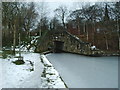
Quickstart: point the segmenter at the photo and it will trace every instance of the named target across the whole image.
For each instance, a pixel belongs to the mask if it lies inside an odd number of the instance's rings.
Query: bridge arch
[[[60,30],[62,31],[58,30],[60,31],[56,30],[53,30],[55,31],[50,31],[45,34],[44,37],[41,37],[38,42],[38,44],[36,50],[38,52],[43,52],[51,49],[52,50],[54,51],[54,49],[57,49],[57,46],[58,48],[59,50],[60,48],[61,47],[61,51],[69,52],[74,53],[85,54],[89,54],[91,53],[90,48],[90,44],[82,41],[78,38],[66,31]],[[59,47],[60,46],[56,44],[58,43],[54,44],[56,43],[54,42],[58,42],[59,45],[61,42],[61,45],[63,45],[63,47],[61,46]]]

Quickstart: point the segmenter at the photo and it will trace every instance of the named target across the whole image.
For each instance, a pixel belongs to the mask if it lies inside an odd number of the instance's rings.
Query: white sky
[[[51,11],[51,15],[53,15],[55,9],[62,5],[67,7],[69,9],[67,10],[72,10],[76,8],[78,6],[73,7],[73,2],[49,2],[48,4],[49,8],[48,6],[49,11]]]
[[[44,7],[43,5],[44,9],[43,7],[44,11],[48,12],[47,13],[47,16],[53,17],[54,15],[54,10],[60,6],[63,5],[67,7],[68,9],[72,9],[73,7],[73,2],[44,2]],[[41,6],[41,2],[38,2],[36,3],[38,7]],[[38,9],[40,13],[40,8],[38,8]]]
[[[53,17],[54,15],[54,10],[60,6],[63,5],[61,6],[66,6],[69,12],[69,10],[70,10],[74,11],[73,10],[80,8],[80,6],[81,6],[87,3],[88,2],[80,2],[82,3],[78,2],[71,2],[73,1],[69,2],[65,1],[66,2],[44,2],[44,10],[47,11],[47,16]],[[35,3],[39,6],[41,5],[41,2],[39,2]],[[92,5],[94,2],[91,2]],[[40,13],[40,9],[38,9],[39,11]]]
[[[78,2],[82,2],[82,5],[84,5],[84,3],[91,2],[91,3],[100,2],[115,2],[120,0],[1,0],[4,2],[13,2],[14,1],[19,2],[17,1],[24,2],[36,2],[38,6],[39,5],[40,5],[41,2],[44,2],[45,6],[44,10],[45,9],[48,9],[46,10],[48,15],[47,16],[53,17],[54,15],[54,10],[59,7],[59,6],[64,5],[69,9],[67,10],[74,10],[78,8],[80,8],[80,6]],[[39,12],[40,12],[40,11],[38,8]]]
[[[120,0],[26,0],[26,1],[30,1],[28,2],[33,1],[38,3],[39,2],[43,2],[47,5],[44,7],[48,9],[46,10],[50,12],[48,14],[51,16],[53,16],[54,11],[53,13],[53,11],[57,8],[62,5],[65,5],[68,9],[69,10],[74,10],[80,7],[81,6],[77,4],[80,4],[77,2],[82,2],[82,5],[84,5],[84,3],[91,2],[91,3],[100,2],[115,2]],[[21,1],[22,0],[20,0],[20,1]],[[24,1],[25,1],[25,0],[24,0]]]

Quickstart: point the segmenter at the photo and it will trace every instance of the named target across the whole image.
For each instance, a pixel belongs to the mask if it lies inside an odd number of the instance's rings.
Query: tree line
[[[120,36],[119,38],[120,30],[120,2],[113,2],[111,3],[97,3],[93,5],[89,6],[84,6],[80,9],[74,11],[70,14],[70,18],[68,23],[70,23],[70,28],[73,24],[78,30],[78,34],[79,33],[78,37],[82,38],[85,41],[89,42],[93,45],[97,46],[99,49],[108,50],[120,50]]]
[[[31,29],[36,28],[34,27],[35,25],[36,18],[38,14],[37,12],[36,12],[34,3],[28,3],[12,2],[3,2],[2,5],[2,31],[3,31],[2,35],[3,39],[3,44],[2,42],[3,46],[11,47],[12,45],[14,50],[12,51],[15,51],[15,47],[19,44],[19,35],[21,36],[21,40],[24,41],[25,41],[29,40],[30,32]]]
[[[21,37],[21,41],[23,42],[30,41],[31,35],[38,35],[42,37],[45,32],[51,30],[66,30],[71,33],[75,35],[84,41],[87,42],[91,43],[92,45],[96,45],[99,49],[108,50],[114,50],[112,51],[120,50],[120,36],[119,38],[120,30],[120,2],[102,3],[96,3],[92,5],[88,4],[84,5],[79,5],[82,6],[78,9],[74,10],[68,10],[67,6],[60,6],[54,10],[54,17],[50,18],[49,17],[47,12],[49,11],[44,7],[43,7],[45,3],[41,3],[41,5],[38,9],[35,3],[31,2],[27,3],[19,2],[3,2],[2,5],[2,28],[3,34],[2,32],[3,42],[3,46],[11,47],[12,46],[15,48],[19,43],[19,34]]]

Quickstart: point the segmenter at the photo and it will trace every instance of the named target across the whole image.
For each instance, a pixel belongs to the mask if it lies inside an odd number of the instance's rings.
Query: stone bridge
[[[41,38],[39,38],[38,44],[36,50],[36,52],[44,52],[50,50],[54,51],[52,52],[57,52],[58,50],[61,51],[75,53],[81,54],[85,54],[87,55],[91,54],[90,45],[91,44],[82,41],[77,37],[73,35],[66,31],[60,30],[62,31],[58,30],[60,31],[56,30],[53,30],[55,31],[49,31],[44,34]]]

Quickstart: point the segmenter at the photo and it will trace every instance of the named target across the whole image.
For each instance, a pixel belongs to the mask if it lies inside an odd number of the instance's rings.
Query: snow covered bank
[[[0,88],[66,88],[66,86],[64,82],[63,83],[62,79],[51,63],[49,62],[45,56],[46,55],[41,55],[41,57],[39,53],[22,52],[21,55],[22,57],[23,55],[23,59],[25,63],[26,64],[18,65],[17,65],[12,62],[18,60],[18,58],[15,58],[19,55],[17,53],[15,57],[13,56],[7,57],[6,59],[0,58],[0,72],[3,72],[1,73],[0,74],[3,77],[1,78],[0,79]]]
[[[34,52],[39,38],[39,36],[33,36],[32,38],[31,36],[31,41],[26,44],[25,41],[20,47],[20,51],[29,52]],[[15,51],[19,51],[19,47],[15,49]]]
[[[6,52],[6,54],[4,50],[4,55],[2,52],[2,57],[0,57],[0,71],[3,73],[0,73],[0,76],[1,74],[2,78],[0,78],[0,88],[65,88],[67,87],[58,73],[44,55],[39,56],[41,55],[38,53],[33,53],[35,49],[36,44],[39,37],[37,36],[38,37],[33,37],[30,43],[24,44],[19,47],[15,48],[16,54],[15,56],[11,55],[11,53],[7,53],[11,51],[11,49]],[[14,62],[19,61],[18,58],[20,57],[22,56],[23,60],[26,63],[18,64]]]
[[[0,81],[0,87],[5,88],[40,88],[41,86],[41,80],[40,76],[41,76],[43,70],[43,66],[41,62],[40,61],[40,55],[36,53],[24,53],[26,52],[22,53],[23,58],[25,62],[25,64],[21,65],[16,65],[13,63],[11,63],[17,59],[18,58],[12,58],[14,57],[5,59],[0,58],[0,62],[2,69],[2,71],[0,67],[0,71],[2,72],[2,81]],[[32,63],[33,65],[30,64]]]
[[[41,79],[42,84],[41,87],[44,88],[67,88],[66,84],[64,82],[57,71],[55,69],[51,63],[49,62],[45,56],[46,55],[41,55],[41,62],[43,63],[44,67],[43,74],[42,72]]]

